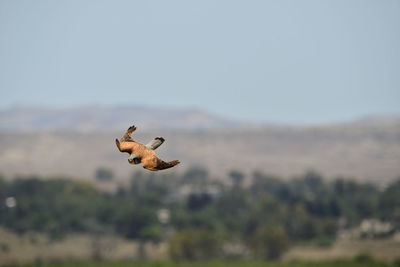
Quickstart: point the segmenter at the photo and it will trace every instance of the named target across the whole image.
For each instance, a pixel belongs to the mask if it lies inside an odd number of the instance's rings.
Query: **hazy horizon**
[[[157,106],[138,104],[101,104],[89,103],[87,104],[56,105],[30,104],[15,104],[3,106],[0,106],[0,112],[12,109],[25,109],[23,108],[31,109],[68,110],[72,110],[90,108],[104,108],[108,109],[119,108],[136,108],[153,109],[153,111],[159,110],[174,111],[182,111],[199,112],[207,114],[213,117],[240,123],[248,123],[258,125],[288,125],[297,126],[328,125],[330,124],[354,122],[366,119],[393,117],[400,117],[400,112],[372,113],[368,114],[368,113],[343,119],[314,121],[310,122],[298,121],[287,121],[251,119],[245,119],[227,115],[221,114],[199,107],[187,106],[188,107]]]

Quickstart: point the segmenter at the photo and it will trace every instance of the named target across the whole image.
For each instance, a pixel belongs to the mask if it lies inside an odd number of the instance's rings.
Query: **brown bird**
[[[133,165],[143,163],[143,168],[153,171],[157,171],[170,168],[180,163],[177,159],[169,162],[166,162],[158,158],[154,150],[160,146],[165,140],[165,139],[161,137],[157,137],[145,145],[135,141],[132,139],[131,135],[136,129],[135,125],[128,128],[128,129],[121,139],[121,140],[116,139],[116,144],[120,152],[126,152],[130,154],[130,157],[128,158],[128,162]]]

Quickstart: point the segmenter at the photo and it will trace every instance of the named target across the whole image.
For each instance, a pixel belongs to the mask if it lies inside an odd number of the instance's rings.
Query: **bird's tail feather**
[[[161,160],[158,162],[158,166],[157,166],[159,170],[167,169],[175,166],[179,164],[180,162],[179,160],[175,160],[168,162],[166,162]]]

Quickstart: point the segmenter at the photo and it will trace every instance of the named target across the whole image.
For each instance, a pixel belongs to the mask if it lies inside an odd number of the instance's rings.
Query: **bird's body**
[[[157,137],[146,145],[144,145],[136,141],[131,138],[131,134],[136,130],[136,126],[131,126],[120,140],[116,139],[116,144],[120,152],[126,152],[130,154],[128,160],[130,164],[138,164],[142,163],[144,168],[152,171],[156,171],[165,169],[170,168],[180,163],[179,161],[175,160],[170,162],[166,162],[158,158],[154,150],[160,146],[165,140],[161,137]]]

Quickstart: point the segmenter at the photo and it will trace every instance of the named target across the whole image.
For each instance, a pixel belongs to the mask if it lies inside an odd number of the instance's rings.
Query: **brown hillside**
[[[276,127],[253,129],[202,131],[166,131],[154,133],[145,133],[138,131],[136,138],[143,143],[157,136],[163,136],[167,141],[156,151],[163,160],[179,159],[182,163],[174,171],[180,172],[193,165],[201,165],[207,167],[215,176],[224,177],[229,169],[239,169],[249,173],[255,169],[287,178],[301,173],[308,169],[313,169],[330,178],[341,175],[358,179],[385,183],[400,176],[400,127],[396,124],[375,125],[358,123],[332,126],[306,127]],[[17,134],[7,133],[0,133],[0,172],[7,176],[19,174],[62,175],[85,178],[92,178],[97,167],[112,168],[120,179],[127,179],[133,171],[143,168],[127,164],[127,155],[118,152],[113,139],[120,136],[124,129],[119,132],[99,133],[21,133]]]

